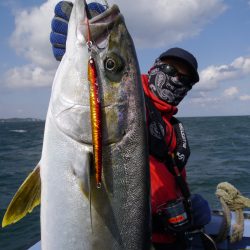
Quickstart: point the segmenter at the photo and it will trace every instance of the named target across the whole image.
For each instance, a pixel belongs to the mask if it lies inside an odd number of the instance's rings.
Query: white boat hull
[[[244,231],[242,240],[238,242],[234,243],[230,243],[230,235],[232,230],[232,226],[235,222],[235,213],[231,212],[231,228],[229,233],[227,239],[222,242],[216,244],[218,249],[219,250],[250,250],[250,211],[246,211],[245,213],[244,211]],[[212,219],[210,223],[209,224],[205,226],[205,233],[211,236],[212,238],[216,238],[220,230],[221,226],[223,222],[223,216],[221,211],[213,211]],[[192,248],[190,249],[195,250],[201,250],[205,248],[202,246],[202,242],[198,233],[194,235],[193,239],[191,242]],[[41,245],[39,241],[38,243],[31,247],[29,250],[41,250]]]

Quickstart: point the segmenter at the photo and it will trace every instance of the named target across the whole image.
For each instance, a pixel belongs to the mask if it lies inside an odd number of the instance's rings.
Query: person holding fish
[[[171,48],[160,55],[156,60],[146,76],[144,73],[141,78],[145,99],[147,118],[149,149],[149,160],[150,170],[151,192],[152,230],[152,241],[155,249],[185,249],[187,245],[184,235],[186,231],[193,229],[201,228],[210,221],[210,210],[207,201],[203,199],[199,194],[191,195],[186,180],[186,172],[185,168],[190,154],[187,137],[182,123],[174,117],[178,110],[177,106],[192,88],[199,80],[199,75],[197,70],[198,64],[195,57],[187,51],[181,48]],[[55,10],[55,16],[52,21],[52,29],[50,40],[55,58],[60,61],[65,53],[68,25],[73,4],[71,2],[63,1],[56,5]],[[88,5],[91,16],[93,17],[102,13],[106,10],[106,6],[93,2]]]

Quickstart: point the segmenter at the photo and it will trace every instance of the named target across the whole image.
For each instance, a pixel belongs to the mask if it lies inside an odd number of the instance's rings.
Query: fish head
[[[141,85],[140,80],[140,73],[133,42],[128,32],[122,15],[119,10],[118,6],[114,5],[99,15],[87,20],[85,1],[80,0],[76,0],[72,12],[70,19],[66,47],[66,52],[59,66],[53,83],[50,107],[51,113],[59,129],[72,138],[82,143],[92,145],[90,110],[90,97],[88,75],[88,63],[90,55],[95,62],[97,71],[97,78],[100,94],[102,114],[103,144],[111,144],[120,141],[129,130],[129,125],[135,114],[134,103],[136,102],[135,97],[138,93],[138,85]]]
[[[138,110],[143,110],[143,103],[139,103],[142,99],[141,97],[142,93],[139,67],[133,41],[126,27],[123,15],[121,14],[117,5],[113,5],[113,6],[100,15],[97,16],[90,20],[90,32],[92,36],[93,43],[91,49],[91,57],[95,60],[97,71],[97,80],[100,87],[101,101],[102,109],[104,142],[109,144],[121,141],[132,129]]]
[[[139,76],[139,69],[134,47],[133,42],[126,28],[122,14],[121,14],[117,5],[114,5],[101,16],[98,16],[90,22],[90,30],[93,35],[93,44],[91,50],[91,55],[94,59],[97,65],[98,73],[98,80],[102,89],[102,103],[104,107],[116,104],[122,101],[127,101],[127,95],[130,94],[130,87],[136,84],[138,80],[135,78]],[[128,83],[128,77],[130,81]]]

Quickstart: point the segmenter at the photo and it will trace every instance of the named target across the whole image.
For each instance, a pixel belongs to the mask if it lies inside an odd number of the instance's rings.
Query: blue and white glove
[[[192,210],[193,224],[193,228],[201,228],[207,224],[211,221],[211,211],[208,203],[201,195],[197,194],[193,194],[191,197]]]
[[[73,6],[73,3],[66,1],[61,1],[55,6],[55,10],[54,11],[55,15],[53,19],[52,18],[51,27],[52,31],[50,35],[50,41],[52,45],[53,54],[56,59],[56,60],[60,61],[65,53],[66,47],[66,43],[68,28],[68,23]]]
[[[73,3],[66,1],[61,1],[55,6],[55,10],[54,11],[55,15],[53,19],[52,18],[51,27],[52,31],[50,35],[50,41],[52,45],[53,54],[56,59],[56,60],[61,61],[62,58],[65,53],[66,49],[66,43],[68,28],[68,24],[71,13],[73,7]],[[97,15],[100,14],[106,10],[105,6],[95,2],[91,2],[93,3],[88,4],[88,8],[92,16],[92,17]]]

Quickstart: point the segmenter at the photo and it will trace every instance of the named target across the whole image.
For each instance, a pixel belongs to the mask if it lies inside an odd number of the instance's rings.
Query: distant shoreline
[[[35,118],[11,118],[1,119],[0,117],[0,123],[10,122],[14,122],[12,123],[17,122],[43,122],[46,121],[41,119]]]
[[[250,117],[250,115],[219,115],[203,116],[178,116],[178,115],[175,117],[180,118],[213,118],[226,117],[224,118],[229,117]]]
[[[34,118],[0,118],[0,123],[9,122],[45,122],[45,120],[44,119]],[[176,117],[181,119],[182,118],[186,118],[190,119],[195,118],[210,118],[229,117],[250,117],[250,115],[232,115],[216,116],[179,116],[177,115]]]

